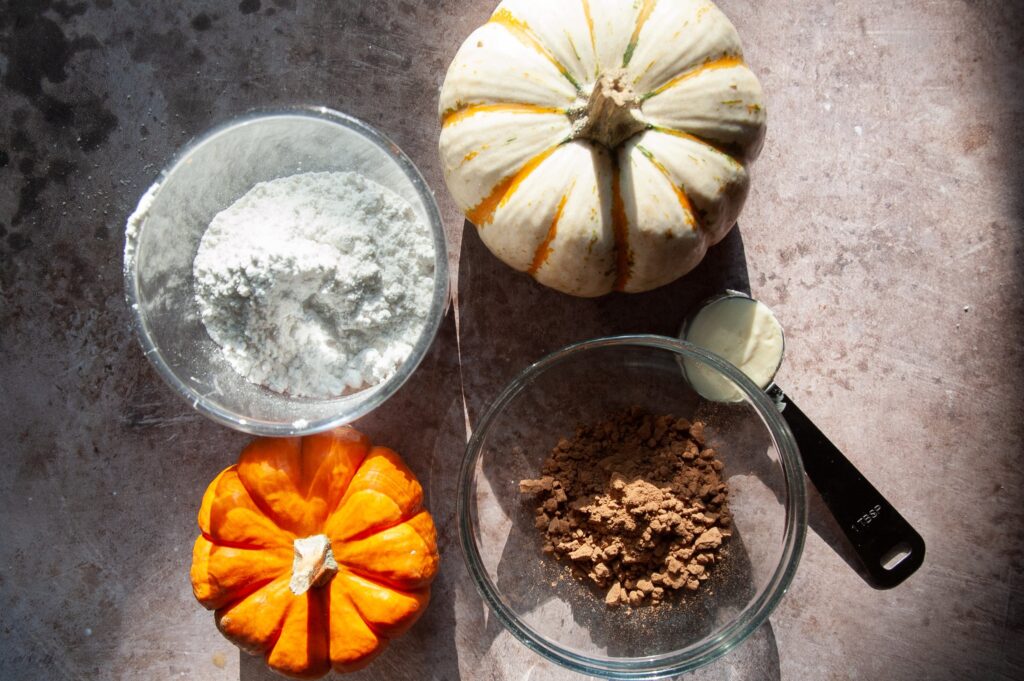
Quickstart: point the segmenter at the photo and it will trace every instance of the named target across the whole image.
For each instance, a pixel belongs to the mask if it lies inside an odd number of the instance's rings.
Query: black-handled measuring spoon
[[[767,392],[777,403],[794,436],[807,474],[854,549],[866,573],[865,578],[874,588],[885,589],[897,586],[920,567],[924,560],[925,544],[922,538],[902,516],[779,387],[773,384]]]
[[[775,401],[793,434],[808,477],[849,541],[863,568],[862,576],[873,588],[884,589],[895,587],[916,571],[924,561],[925,544],[922,538],[904,518],[778,386],[772,382],[781,362],[784,344],[781,326],[767,307],[742,293],[730,291],[706,301],[684,324],[681,337],[720,355],[738,365],[754,382],[767,387],[766,393]],[[701,380],[701,376],[689,376],[691,383],[706,399],[731,401],[728,387]],[[765,354],[761,357],[756,356],[759,347]]]

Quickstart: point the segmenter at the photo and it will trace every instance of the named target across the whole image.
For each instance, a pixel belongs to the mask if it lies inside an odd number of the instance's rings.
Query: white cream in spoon
[[[734,295],[716,299],[700,310],[684,329],[684,340],[713,352],[737,367],[761,389],[767,388],[781,364],[784,346],[782,327],[770,309],[765,305],[750,298]],[[722,375],[698,361],[686,359],[684,365],[689,382],[706,399],[723,402],[739,402],[744,398],[739,388]]]

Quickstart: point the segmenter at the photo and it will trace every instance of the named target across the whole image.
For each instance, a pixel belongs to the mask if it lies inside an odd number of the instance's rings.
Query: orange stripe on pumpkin
[[[446,113],[442,120],[442,128],[447,127],[477,114],[491,112],[514,113],[555,114],[566,114],[564,109],[529,104],[513,103],[499,103],[497,104],[484,104],[470,105]]]
[[[637,46],[640,34],[644,26],[654,9],[656,4],[656,0],[644,0],[637,18],[636,24],[623,58],[623,67],[627,67]]]
[[[708,61],[668,81],[668,82],[643,96],[643,100],[656,96],[673,87],[683,81],[687,80],[707,71],[712,70],[728,68],[744,65],[742,58],[737,56],[726,56],[714,60]]]
[[[574,184],[563,195],[558,205],[553,219],[545,238],[539,246],[536,252],[532,263],[528,271],[531,276],[535,275],[547,260],[553,252],[552,243],[557,235],[557,229],[568,198],[573,188]]]
[[[628,237],[629,227],[622,197],[621,184],[621,171],[618,159],[616,157],[613,161],[612,192],[612,213],[613,231],[616,255],[616,278],[614,284],[614,290],[623,291],[631,275],[632,261],[632,255],[629,245]]]
[[[489,195],[476,206],[467,212],[467,218],[480,229],[491,221],[496,210],[510,199],[523,181],[559,147],[556,145],[532,158],[516,173],[505,178],[494,187]]]
[[[580,85],[564,66],[558,60],[540,41],[526,22],[516,17],[506,8],[501,8],[493,14],[488,23],[495,23],[504,27],[520,42],[536,51],[552,63],[562,76],[566,78],[574,87],[579,92]]]
[[[583,10],[589,33],[590,41],[595,61],[595,68],[598,72],[600,68],[597,57],[596,38],[594,22],[591,11],[589,0],[581,0]]]
[[[684,190],[673,181],[669,172],[662,163],[658,161],[650,151],[637,144],[637,149],[651,162],[654,167],[662,173],[672,188],[687,218],[687,223],[693,231],[697,230],[696,214],[690,201]]]

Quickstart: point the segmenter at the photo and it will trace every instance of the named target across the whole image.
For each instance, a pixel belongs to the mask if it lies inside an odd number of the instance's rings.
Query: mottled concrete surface
[[[569,341],[614,331],[672,332],[693,303],[723,286],[744,287],[773,306],[787,327],[789,355],[779,380],[920,531],[929,545],[926,565],[902,587],[883,593],[868,588],[825,543],[829,523],[816,521],[797,577],[781,606],[748,643],[697,676],[709,679],[1011,679],[1024,677],[1024,482],[1021,471],[1024,401],[1024,5],[1017,1],[722,2],[744,37],[749,61],[763,80],[769,103],[769,137],[740,227],[684,281],[648,295],[579,302],[547,291],[498,264],[464,226],[444,188],[436,155],[435,91],[459,42],[491,10],[491,2],[447,0],[156,2],[104,0],[4,0],[0,6],[0,421],[0,680],[67,679],[271,679],[256,660],[241,656],[216,633],[211,616],[193,601],[186,577],[196,509],[203,487],[248,439],[196,416],[157,379],[130,333],[120,269],[124,217],[173,151],[203,128],[255,106],[317,102],[355,114],[387,132],[418,163],[437,192],[450,233],[459,301],[428,358],[409,386],[359,426],[405,453],[425,484],[440,527],[444,563],[429,613],[359,679],[553,679],[567,676],[518,645],[487,615],[462,565],[454,530],[454,477],[470,421],[524,364]]]

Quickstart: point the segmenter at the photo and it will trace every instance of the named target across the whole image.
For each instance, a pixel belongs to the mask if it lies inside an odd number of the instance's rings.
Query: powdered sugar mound
[[[228,208],[216,215],[203,237],[193,267],[196,296],[209,335],[221,347],[229,363],[248,380],[291,395],[321,398],[334,396],[388,380],[409,355],[424,326],[431,302],[434,278],[434,247],[429,228],[418,218],[409,203],[390,190],[358,174],[321,172],[300,174],[260,183]]]

